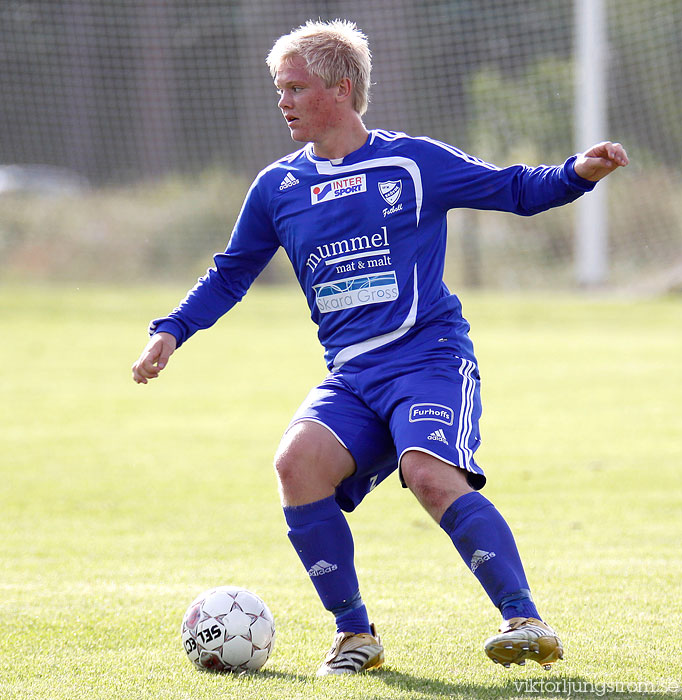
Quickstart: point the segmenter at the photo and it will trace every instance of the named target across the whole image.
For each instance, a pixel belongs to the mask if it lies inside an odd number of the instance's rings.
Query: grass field
[[[4,700],[287,699],[610,697],[679,697],[682,686],[682,494],[682,298],[638,302],[557,297],[464,295],[465,314],[471,320],[483,379],[483,446],[478,453],[490,479],[485,491],[512,524],[540,610],[565,639],[566,659],[547,674],[534,664],[506,671],[493,665],[482,652],[482,641],[497,628],[499,617],[442,532],[393,478],[374,492],[351,519],[364,598],[386,646],[386,668],[361,677],[316,679],[313,675],[334,631],[286,537],[270,461],[284,426],[309,387],[324,375],[321,354],[301,296],[296,290],[255,288],[230,317],[181,348],[161,378],[143,387],[131,382],[129,368],[146,341],[146,322],[172,308],[185,289],[131,289],[0,287],[2,314],[0,380],[0,695]],[[186,606],[200,591],[218,584],[242,584],[263,596],[277,619],[276,649],[263,672],[250,676],[219,676],[194,672],[180,644],[179,625]]]

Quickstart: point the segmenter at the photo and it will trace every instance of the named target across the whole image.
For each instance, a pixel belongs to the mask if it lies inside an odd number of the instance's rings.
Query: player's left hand
[[[578,156],[574,163],[574,170],[579,176],[591,181],[598,181],[613,172],[616,168],[626,166],[629,162],[626,151],[620,143],[613,143],[609,141],[605,141],[597,144]]]

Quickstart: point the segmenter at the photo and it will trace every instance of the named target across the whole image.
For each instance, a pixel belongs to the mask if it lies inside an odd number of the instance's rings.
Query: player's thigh
[[[300,423],[316,424],[318,428],[325,430],[349,453],[353,461],[354,469],[349,475],[344,469],[344,475],[336,484],[335,497],[344,510],[353,510],[370,491],[397,468],[397,458],[391,433],[386,423],[354,393],[339,375],[330,375],[321,385],[312,390],[294,416],[285,436],[295,430]],[[334,472],[337,478],[340,472]]]
[[[473,361],[457,357],[444,355],[436,367],[427,365],[422,368],[417,367],[405,379],[404,395],[400,397],[391,416],[390,425],[401,464],[405,454],[415,451],[431,455],[446,464],[460,468],[466,473],[469,483],[475,488],[481,488],[486,481],[483,472],[474,459],[474,455],[480,444],[479,419],[481,414],[480,381],[477,368]]]

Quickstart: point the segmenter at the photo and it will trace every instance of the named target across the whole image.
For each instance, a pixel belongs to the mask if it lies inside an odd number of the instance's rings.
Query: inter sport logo
[[[360,193],[366,191],[366,174],[360,174],[313,185],[310,190],[311,192],[311,204],[314,205],[324,202]]]
[[[395,301],[399,293],[396,275],[393,271],[382,273],[370,274],[314,285],[317,307],[322,314],[376,303]]]
[[[422,403],[418,404],[414,404],[410,407],[409,418],[409,422],[430,421],[435,421],[443,423],[450,426],[454,424],[454,411],[449,407],[443,405],[430,403]]]

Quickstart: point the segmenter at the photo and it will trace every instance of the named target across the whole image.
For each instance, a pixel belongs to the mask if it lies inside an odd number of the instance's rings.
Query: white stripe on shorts
[[[458,372],[462,377],[461,404],[459,417],[456,449],[459,457],[461,467],[471,471],[471,460],[473,457],[473,451],[469,444],[472,431],[472,416],[474,405],[474,400],[476,385],[476,381],[473,375],[476,369],[476,365],[471,361],[463,358]]]

